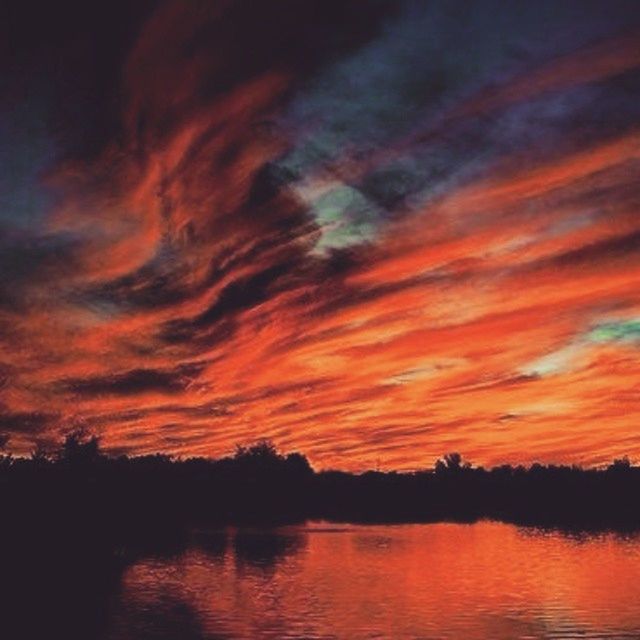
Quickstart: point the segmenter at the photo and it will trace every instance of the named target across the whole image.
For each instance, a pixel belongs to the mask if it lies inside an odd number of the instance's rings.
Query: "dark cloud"
[[[43,429],[52,425],[60,418],[59,414],[36,411],[17,411],[19,412],[4,411],[0,409],[0,430],[5,431],[23,433],[36,433]]]
[[[141,393],[156,391],[162,393],[173,394],[184,390],[199,371],[200,367],[187,366],[171,370],[136,369],[125,373],[109,376],[99,376],[80,379],[73,379],[65,381],[64,386],[67,390],[80,395],[134,395]]]
[[[601,265],[610,260],[623,259],[633,254],[637,254],[640,249],[640,230],[608,238],[562,253],[547,260],[538,262],[535,266],[570,267],[582,265]]]
[[[61,0],[55,3],[27,0],[23,2],[3,2],[0,11],[0,72],[3,78],[3,92],[0,105],[19,105],[21,114],[39,113],[50,137],[55,141],[57,154],[68,157],[96,155],[118,132],[120,112],[120,74],[125,57],[143,22],[160,3],[156,0],[141,0],[133,3],[121,0],[91,6],[80,0]],[[24,145],[34,142],[24,138]]]
[[[77,266],[76,254],[80,244],[79,240],[69,235],[60,234],[38,235],[15,231],[0,227],[0,305],[17,309],[29,303],[31,294],[36,287],[56,285],[73,274]]]
[[[234,281],[223,288],[216,301],[200,314],[189,320],[175,320],[167,323],[162,333],[163,339],[169,342],[182,342],[194,340],[204,342],[210,346],[231,338],[235,331],[238,314],[263,302],[283,286],[282,279],[288,281],[291,271],[295,269],[296,261],[284,260],[248,277]]]

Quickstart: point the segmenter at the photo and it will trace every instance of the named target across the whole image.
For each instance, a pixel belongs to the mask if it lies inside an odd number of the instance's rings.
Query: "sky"
[[[378,0],[246,0],[101,2],[10,0],[0,10],[0,440],[16,455],[54,446],[72,429],[98,435],[108,452],[133,455],[159,452],[184,457],[226,455],[237,445],[268,437],[282,451],[302,451],[317,469],[422,469],[446,452],[457,451],[476,464],[555,462],[600,465],[622,455],[640,460],[640,17],[636,1]]]

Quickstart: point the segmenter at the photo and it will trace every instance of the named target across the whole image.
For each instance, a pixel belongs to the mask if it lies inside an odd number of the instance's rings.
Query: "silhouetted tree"
[[[303,476],[308,476],[313,474],[313,470],[306,456],[296,452],[286,455],[285,462],[288,469],[293,473]]]
[[[608,471],[616,473],[624,473],[628,472],[631,468],[631,464],[630,459],[626,456],[616,459],[607,467]]]
[[[60,450],[59,455],[60,460],[70,463],[81,464],[88,464],[95,463],[101,456],[99,436],[89,436],[82,430],[75,430],[67,435]]]
[[[262,439],[251,445],[236,445],[234,456],[235,460],[270,461],[282,459],[281,458],[274,444],[268,439]]]
[[[463,461],[461,454],[457,452],[444,454],[443,459],[438,460],[435,465],[435,470],[437,474],[450,473],[456,473],[463,469],[467,469],[471,467],[470,463]]]
[[[31,460],[34,464],[38,465],[42,465],[48,463],[51,459],[51,454],[48,447],[42,443],[38,443],[34,449],[31,454]]]

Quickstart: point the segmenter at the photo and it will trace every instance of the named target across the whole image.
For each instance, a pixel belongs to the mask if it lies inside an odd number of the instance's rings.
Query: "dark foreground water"
[[[198,533],[188,549],[172,557],[145,559],[128,568],[110,607],[109,640],[234,638],[251,639],[322,638],[403,638],[487,640],[538,638],[640,638],[640,538],[615,535],[576,536],[525,529],[498,523],[379,526],[342,526],[319,524],[271,531]]]

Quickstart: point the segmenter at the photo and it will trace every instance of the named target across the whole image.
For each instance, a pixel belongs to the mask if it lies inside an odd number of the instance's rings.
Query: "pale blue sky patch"
[[[624,320],[604,322],[591,329],[588,334],[588,339],[597,343],[638,343],[640,346],[640,319],[629,319]]]
[[[315,249],[321,252],[333,248],[342,248],[370,241],[375,237],[377,225],[382,216],[380,209],[374,204],[365,198],[363,194],[350,186],[338,183],[311,186],[303,183],[293,187],[298,196],[305,201],[321,230],[321,236]]]

